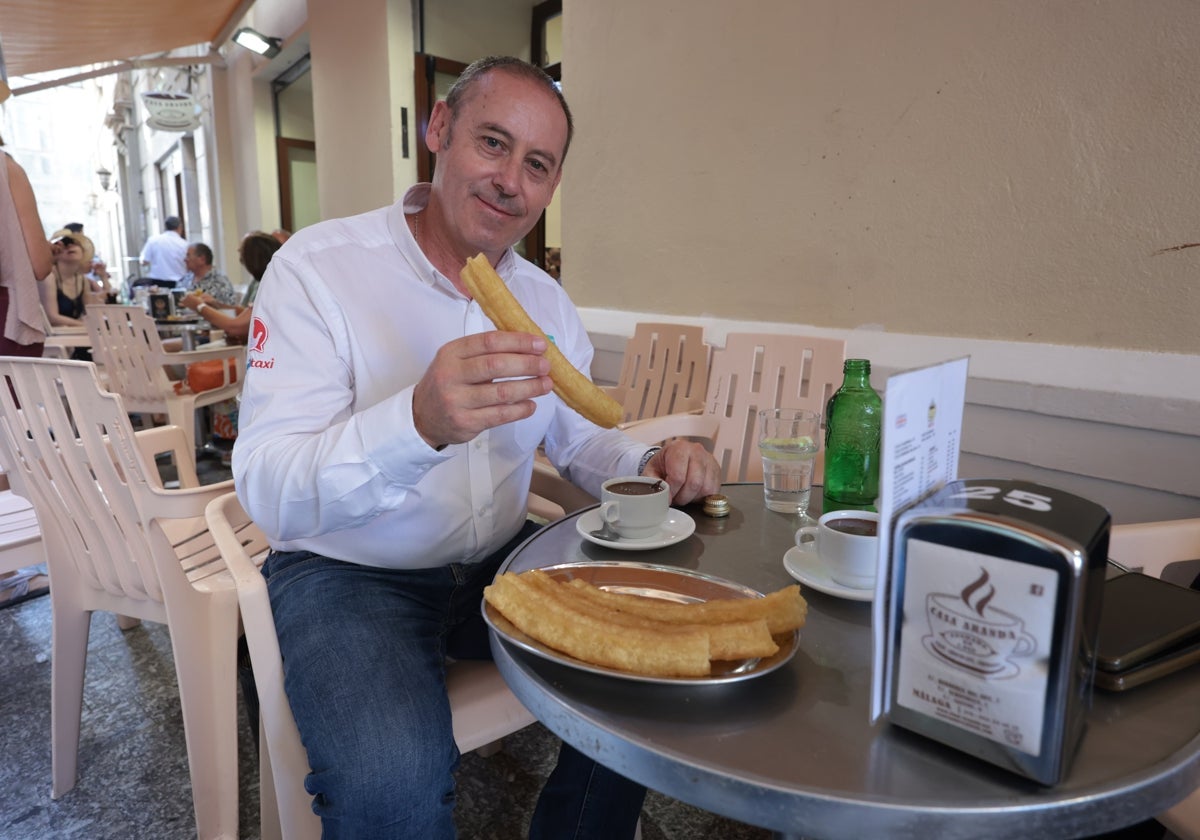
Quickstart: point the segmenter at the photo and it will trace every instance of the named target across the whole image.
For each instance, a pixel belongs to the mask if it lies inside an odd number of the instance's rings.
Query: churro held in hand
[[[469,259],[459,275],[487,317],[501,330],[530,333],[537,335],[546,335],[515,298],[483,254]],[[551,363],[550,376],[554,384],[554,392],[571,408],[589,420],[604,428],[613,428],[623,419],[623,410],[620,404],[607,395],[571,364],[551,340],[547,336],[547,349],[544,354]]]

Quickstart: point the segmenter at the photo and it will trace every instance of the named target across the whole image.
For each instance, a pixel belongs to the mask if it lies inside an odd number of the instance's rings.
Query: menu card
[[[873,605],[872,689],[871,722],[876,721],[885,711],[892,683],[887,645],[888,618],[892,607],[888,602],[889,592],[892,520],[896,514],[957,477],[961,431],[969,360],[965,357],[923,368],[899,373],[888,378],[883,403],[878,531],[880,535],[878,570]]]

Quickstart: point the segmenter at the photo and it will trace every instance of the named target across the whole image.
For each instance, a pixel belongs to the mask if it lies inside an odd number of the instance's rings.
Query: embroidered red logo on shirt
[[[252,326],[251,335],[252,341],[251,352],[259,353],[264,352],[264,348],[269,336],[269,331],[264,321],[255,316],[252,321]]]

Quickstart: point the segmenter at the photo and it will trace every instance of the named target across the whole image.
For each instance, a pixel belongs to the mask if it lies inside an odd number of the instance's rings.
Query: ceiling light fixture
[[[243,27],[234,34],[232,40],[239,45],[267,58],[274,58],[281,50],[282,39],[265,36],[250,27]]]

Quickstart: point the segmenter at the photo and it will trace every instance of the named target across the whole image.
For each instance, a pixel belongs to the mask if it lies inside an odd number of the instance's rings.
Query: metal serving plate
[[[580,578],[602,589],[683,603],[692,603],[724,598],[760,598],[762,593],[723,578],[665,566],[631,561],[609,561],[605,562],[568,563],[541,568],[555,580],[564,581]],[[788,662],[797,651],[799,631],[774,637],[779,649],[772,657],[713,662],[713,674],[701,677],[668,677],[641,675],[584,662],[547,646],[523,633],[489,604],[484,601],[483,614],[486,623],[506,641],[525,651],[554,662],[592,673],[639,682],[694,685],[723,684],[754,678],[772,672]]]

